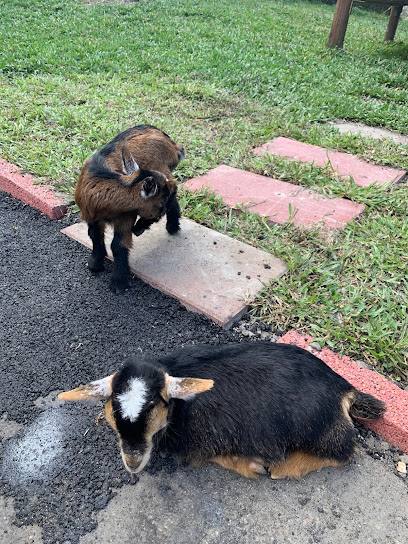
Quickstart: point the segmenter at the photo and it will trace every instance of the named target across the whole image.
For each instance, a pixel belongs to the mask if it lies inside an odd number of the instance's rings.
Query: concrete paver
[[[379,140],[390,139],[397,143],[407,145],[408,143],[408,136],[407,136],[396,131],[390,130],[382,127],[367,125],[363,123],[343,120],[341,121],[333,121],[328,123],[328,124],[337,128],[341,134],[358,134],[364,137],[366,137]]]
[[[254,149],[254,154],[259,155],[266,153],[285,157],[288,160],[298,160],[312,163],[318,166],[324,166],[330,163],[333,169],[337,172],[340,177],[348,177],[352,176],[356,184],[362,187],[367,187],[373,184],[381,185],[388,182],[398,182],[406,175],[406,171],[378,165],[374,165],[346,153],[331,151],[321,147],[282,137],[279,137],[274,140]]]
[[[274,223],[283,224],[292,218],[295,225],[300,226],[311,226],[321,221],[328,227],[332,229],[341,229],[350,221],[359,216],[364,210],[364,205],[354,203],[346,199],[336,198],[326,198],[311,190],[296,185],[253,173],[222,165],[197,178],[193,178],[185,183],[185,187],[191,190],[208,188],[222,197],[224,203],[231,207],[242,206]]]
[[[286,267],[283,261],[267,253],[212,230],[187,219],[183,218],[181,222],[181,233],[170,237],[165,229],[163,221],[153,225],[149,231],[134,239],[129,258],[130,268],[137,276],[154,287],[176,298],[189,309],[203,314],[225,328],[229,328],[247,309],[249,301],[256,295],[264,284],[285,274]],[[92,247],[85,223],[78,223],[64,229],[63,233],[88,247]],[[113,231],[107,229],[105,245],[110,246]],[[112,258],[110,248],[107,255]]]

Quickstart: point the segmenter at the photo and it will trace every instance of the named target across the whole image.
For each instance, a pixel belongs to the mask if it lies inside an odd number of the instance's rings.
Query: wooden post
[[[329,47],[337,47],[341,48],[343,44],[353,0],[337,0],[337,2],[334,16],[333,18],[331,30],[329,35],[328,44]]]
[[[403,6],[402,5],[400,6],[392,6],[389,19],[387,30],[385,36],[385,41],[393,41],[394,39],[397,27],[402,10]]]

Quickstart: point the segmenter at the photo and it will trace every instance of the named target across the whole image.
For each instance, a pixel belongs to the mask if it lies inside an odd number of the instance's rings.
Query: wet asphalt
[[[101,405],[64,404],[55,400],[57,393],[111,373],[133,352],[161,354],[184,345],[201,342],[211,344],[241,339],[235,332],[223,330],[202,316],[189,312],[176,301],[133,277],[130,290],[117,297],[108,288],[111,264],[99,276],[91,276],[86,266],[89,251],[60,233],[60,229],[78,220],[74,215],[55,222],[0,191],[0,369],[0,429],[1,477],[0,518],[5,520],[0,533],[0,544],[63,544],[161,542],[180,544],[196,542],[245,544],[254,542],[277,543],[314,543],[373,542],[402,543],[408,540],[408,502],[406,482],[394,474],[394,462],[398,452],[363,429],[361,437],[365,453],[348,467],[323,471],[298,482],[251,481],[212,465],[199,470],[157,454],[139,479],[131,480],[123,467],[114,435],[104,422],[93,424]]]

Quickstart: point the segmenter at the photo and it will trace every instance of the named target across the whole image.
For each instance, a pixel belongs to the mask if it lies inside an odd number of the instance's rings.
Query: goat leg
[[[106,250],[104,240],[104,225],[98,221],[96,221],[88,225],[88,234],[92,241],[93,245],[92,253],[90,259],[89,257],[88,266],[89,270],[93,273],[97,273],[104,270],[104,259],[106,255]]]
[[[166,204],[166,218],[167,216],[166,228],[169,234],[172,235],[176,234],[180,229],[180,223],[179,221],[181,217],[180,207],[177,198],[177,191],[174,191],[168,200]]]
[[[122,224],[119,229],[115,224],[114,235],[111,245],[112,253],[114,258],[112,275],[110,281],[110,288],[115,294],[119,294],[129,287],[128,277],[130,273],[130,270],[128,261],[129,249],[131,242],[131,226]]]

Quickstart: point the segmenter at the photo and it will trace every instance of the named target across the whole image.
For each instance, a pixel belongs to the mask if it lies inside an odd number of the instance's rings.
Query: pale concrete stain
[[[5,445],[2,466],[2,476],[11,483],[25,484],[34,480],[44,481],[48,479],[57,462],[58,458],[63,452],[64,440],[64,412],[52,409],[42,413],[35,422],[24,429],[21,436],[17,436]]]

